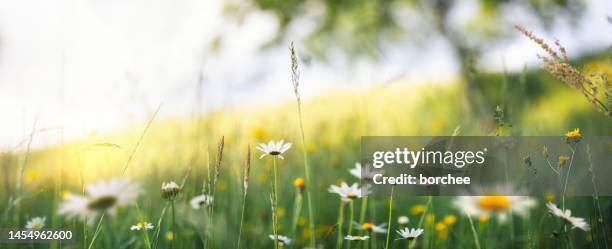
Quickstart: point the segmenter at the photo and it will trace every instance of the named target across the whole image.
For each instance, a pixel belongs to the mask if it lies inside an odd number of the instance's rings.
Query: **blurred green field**
[[[279,162],[279,234],[291,236],[293,216],[297,217],[296,236],[290,248],[307,247],[309,237],[307,208],[305,198],[300,213],[295,215],[296,188],[292,185],[295,178],[304,177],[302,149],[295,101],[291,101],[278,105],[218,109],[198,118],[154,119],[139,145],[134,149],[145,128],[144,124],[110,134],[88,133],[83,140],[66,142],[54,147],[27,151],[23,145],[19,151],[3,152],[1,160],[0,228],[22,228],[31,217],[47,216],[47,227],[73,229],[78,235],[74,244],[32,244],[30,248],[88,248],[96,229],[96,222],[92,225],[58,215],[58,209],[67,193],[80,193],[84,185],[119,175],[131,156],[126,173],[145,190],[138,198],[138,206],[144,218],[156,226],[166,202],[159,193],[162,182],[186,180],[181,197],[176,202],[176,232],[172,235],[170,217],[167,211],[160,226],[158,248],[203,248],[207,239],[209,248],[235,248],[238,237],[242,200],[243,170],[247,145],[251,145],[253,155],[241,248],[272,248],[274,242],[267,237],[272,233],[270,204],[271,158],[257,159],[261,153],[253,148],[259,143],[282,139],[295,144]],[[360,158],[360,137],[366,135],[562,135],[578,126],[584,135],[612,135],[611,119],[597,112],[578,92],[540,70],[512,74],[481,74],[476,77],[482,101],[481,112],[470,107],[469,100],[473,96],[460,82],[432,82],[420,84],[399,80],[357,90],[338,90],[304,100],[302,107],[307,151],[312,169],[312,185],[307,185],[313,196],[317,243],[324,248],[334,248],[336,244],[336,224],[340,202],[338,196],[327,191],[329,186],[344,181],[350,183],[359,181],[347,172]],[[612,199],[601,198],[605,228],[599,225],[591,198],[570,198],[567,205],[575,215],[586,218],[593,228],[590,233],[572,229],[568,241],[554,236],[554,220],[546,210],[544,197],[537,197],[538,204],[526,219],[515,216],[512,223],[500,223],[494,219],[476,218],[475,227],[482,248],[566,248],[610,248],[612,239],[602,237],[602,230],[612,231],[610,216]],[[400,228],[396,221],[399,216],[409,216],[408,227],[416,227],[423,216],[424,236],[417,238],[416,248],[475,248],[474,240],[468,219],[450,205],[454,198],[434,197],[431,209],[422,210],[427,201],[425,197],[401,197],[394,200],[392,210],[390,248],[407,248],[406,240],[399,240],[395,230]],[[137,208],[132,206],[119,209],[116,215],[105,215],[93,248],[147,248],[142,232],[130,231],[130,226],[139,222]],[[214,215],[210,218],[204,210],[195,210],[188,204],[191,198],[201,193],[203,184],[213,173],[217,143],[222,135],[225,139],[224,152],[214,198]],[[375,197],[369,199],[365,220],[377,224],[388,221],[388,198]],[[612,75],[612,65],[606,53],[576,62],[585,70],[600,70]],[[365,242],[352,242],[353,247],[383,248],[386,237],[383,233]],[[503,124],[494,119],[497,105],[504,113]],[[23,248],[19,245],[0,244],[0,248]],[[446,216],[456,217],[458,222],[443,222]],[[355,200],[355,212],[360,212],[361,200]],[[23,176],[21,189],[17,182]],[[155,228],[148,236],[155,237]]]

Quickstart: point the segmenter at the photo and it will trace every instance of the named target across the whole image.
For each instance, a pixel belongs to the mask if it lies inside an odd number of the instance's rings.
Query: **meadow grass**
[[[0,192],[2,220],[0,227],[23,227],[28,219],[35,216],[47,216],[55,227],[69,228],[76,232],[75,244],[36,244],[36,248],[185,248],[272,248],[275,242],[267,236],[273,234],[289,235],[292,240],[288,247],[297,248],[316,246],[327,248],[383,248],[403,248],[559,248],[569,243],[553,236],[558,227],[544,206],[545,197],[537,197],[538,205],[527,218],[516,217],[511,224],[498,222],[492,217],[465,217],[451,205],[454,199],[447,197],[413,197],[398,195],[392,199],[370,196],[345,204],[327,190],[331,184],[358,182],[348,171],[359,159],[360,136],[364,134],[363,127],[367,127],[367,135],[440,135],[457,134],[459,126],[463,135],[485,135],[497,127],[492,123],[481,123],[482,117],[471,119],[464,90],[454,82],[421,85],[399,83],[358,91],[338,91],[303,101],[297,92],[297,120],[295,103],[249,108],[213,110],[198,122],[180,119],[156,119],[144,125],[108,134],[92,134],[86,140],[66,142],[50,148],[28,150],[26,143],[19,150],[3,152],[0,164],[4,173],[22,178],[5,177],[0,184],[6,191]],[[535,99],[510,117],[519,117],[520,124],[511,118],[513,128],[526,135],[559,135],[578,126],[591,135],[610,135],[609,118],[598,113],[587,100],[569,88],[560,88]],[[133,207],[120,207],[115,214],[106,214],[91,225],[58,215],[57,207],[66,191],[83,193],[87,184],[122,173],[138,182],[143,190]],[[564,206],[571,207],[572,213],[586,218],[595,227],[591,232],[573,231],[567,234],[573,248],[607,248],[609,243],[610,217],[606,213],[612,202],[608,197],[597,197],[586,202],[579,198],[568,198]],[[286,152],[284,160],[249,160],[251,152],[243,153],[247,145],[282,140],[301,143],[300,148],[293,148]],[[366,221],[376,224],[387,222],[388,234],[359,233],[373,237],[366,241],[348,242],[342,238],[352,233],[354,217],[361,225]],[[412,221],[406,226],[424,228],[424,234],[411,242],[399,239],[396,230],[404,227],[394,222],[398,216],[409,216]],[[159,194],[161,183],[181,179],[182,198],[167,202]],[[214,195],[213,204],[195,211],[188,203],[192,197],[201,193]],[[448,214],[460,217],[455,225],[447,225],[444,230],[436,231],[436,223]],[[147,220],[155,221],[153,231],[130,231],[130,225]],[[201,144],[217,144],[214,161],[201,148]],[[293,186],[294,179],[305,177],[304,189]],[[412,213],[411,208],[425,204],[425,211]],[[19,245],[0,244],[0,248],[19,248]],[[515,233],[514,240],[503,237],[509,232]],[[271,181],[275,197],[269,199]],[[301,212],[302,196],[305,200],[305,212]],[[58,170],[57,174],[48,174],[49,168]]]

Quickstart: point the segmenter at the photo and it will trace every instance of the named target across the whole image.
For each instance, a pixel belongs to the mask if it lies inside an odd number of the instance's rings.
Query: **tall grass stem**
[[[392,186],[391,189],[391,193],[389,199],[388,219],[387,233],[386,237],[385,248],[389,248],[390,235],[391,223],[392,212],[393,206],[393,202],[394,186]]]
[[[336,249],[340,249],[342,246],[343,239],[343,235],[342,228],[343,230],[344,207],[345,203],[342,201],[340,202],[339,213],[337,223],[337,234]]]
[[[299,92],[299,75],[300,77],[298,61],[295,49],[293,42],[291,42],[289,49],[290,49],[291,63],[291,77],[297,104],[298,115],[300,131],[302,148],[304,160],[304,166],[306,182],[306,186],[313,186],[310,175],[310,168],[308,154],[306,150],[306,144],[302,113],[301,102],[301,98]],[[315,219],[313,214],[312,201],[312,195],[309,187],[306,191],[308,210],[309,220],[310,240],[310,248],[316,248]]]
[[[477,233],[470,214],[467,215],[469,221],[473,237],[476,249],[481,249],[479,240],[478,235]]]
[[[347,235],[352,235],[352,230],[354,218],[354,200],[351,200],[349,203],[349,213],[350,211],[349,217],[350,217],[349,219]],[[347,244],[347,248],[351,248],[352,240],[348,240]]]

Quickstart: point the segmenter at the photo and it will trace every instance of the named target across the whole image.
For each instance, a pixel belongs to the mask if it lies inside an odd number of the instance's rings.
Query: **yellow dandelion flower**
[[[490,217],[487,215],[480,215],[479,218],[479,222],[483,223],[487,223],[489,221]]]
[[[165,236],[166,240],[171,241],[174,239],[174,235],[172,231],[167,231],[169,232],[166,232]]]
[[[570,144],[571,143],[576,143],[580,142],[581,138],[580,130],[581,129],[577,128],[572,131],[567,132],[565,135],[565,139],[566,143]]]
[[[312,143],[308,143],[307,147],[306,148],[307,151],[312,153],[312,152],[316,151],[316,144]]]
[[[306,225],[307,221],[304,217],[300,217],[300,219],[299,217],[297,223],[299,226],[303,226]]]
[[[452,224],[456,223],[457,219],[457,217],[456,216],[451,214],[452,215],[446,215],[443,220],[444,224],[448,225],[452,225]]]
[[[294,187],[299,188],[303,188],[305,186],[305,182],[304,178],[300,177],[296,178],[293,182]]]
[[[266,140],[267,136],[265,130],[259,127],[256,127],[252,129],[252,133],[253,137],[254,137],[258,140]]]
[[[579,128],[575,128],[575,129],[566,133],[565,136],[568,138],[580,138],[581,136],[580,130]]]
[[[409,211],[411,215],[417,215],[423,213],[426,209],[426,205],[421,204],[417,204],[417,205],[412,206]]]
[[[63,199],[67,199],[68,197],[68,195],[69,197],[71,193],[68,191],[64,190],[63,192],[62,190],[61,197]]]
[[[286,210],[283,208],[278,208],[276,212],[276,213],[278,217],[282,217],[286,215]]]
[[[27,170],[25,173],[25,179],[28,181],[34,181],[40,178],[41,174],[38,171],[34,170]]]
[[[448,238],[448,231],[446,230],[441,230],[443,231],[439,231],[437,232],[438,236],[442,239],[444,239]]]
[[[443,222],[437,222],[434,227],[437,232],[438,230],[438,232],[446,230],[447,227],[445,223]]]

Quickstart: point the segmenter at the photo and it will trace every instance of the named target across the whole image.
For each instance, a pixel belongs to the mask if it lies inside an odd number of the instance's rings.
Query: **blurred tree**
[[[310,53],[319,58],[325,58],[329,51],[334,50],[345,51],[347,55],[377,59],[384,58],[384,50],[379,48],[380,45],[410,41],[419,46],[427,46],[427,42],[435,38],[444,38],[454,52],[454,56],[461,67],[461,74],[470,93],[477,91],[473,82],[473,77],[480,54],[487,47],[514,36],[512,27],[517,15],[527,19],[538,20],[543,26],[548,27],[557,19],[575,20],[583,10],[583,1],[577,0],[413,0],[249,0],[247,11],[255,9],[269,11],[276,15],[280,27],[277,37],[273,42],[281,41],[287,34],[288,29],[305,29],[310,25],[290,25],[298,21],[309,20],[315,23],[313,30],[305,30],[309,34],[305,42]],[[245,8],[236,3],[225,6],[228,13],[244,12]],[[457,16],[461,9],[472,9],[467,17]],[[478,102],[478,95],[470,100]]]

